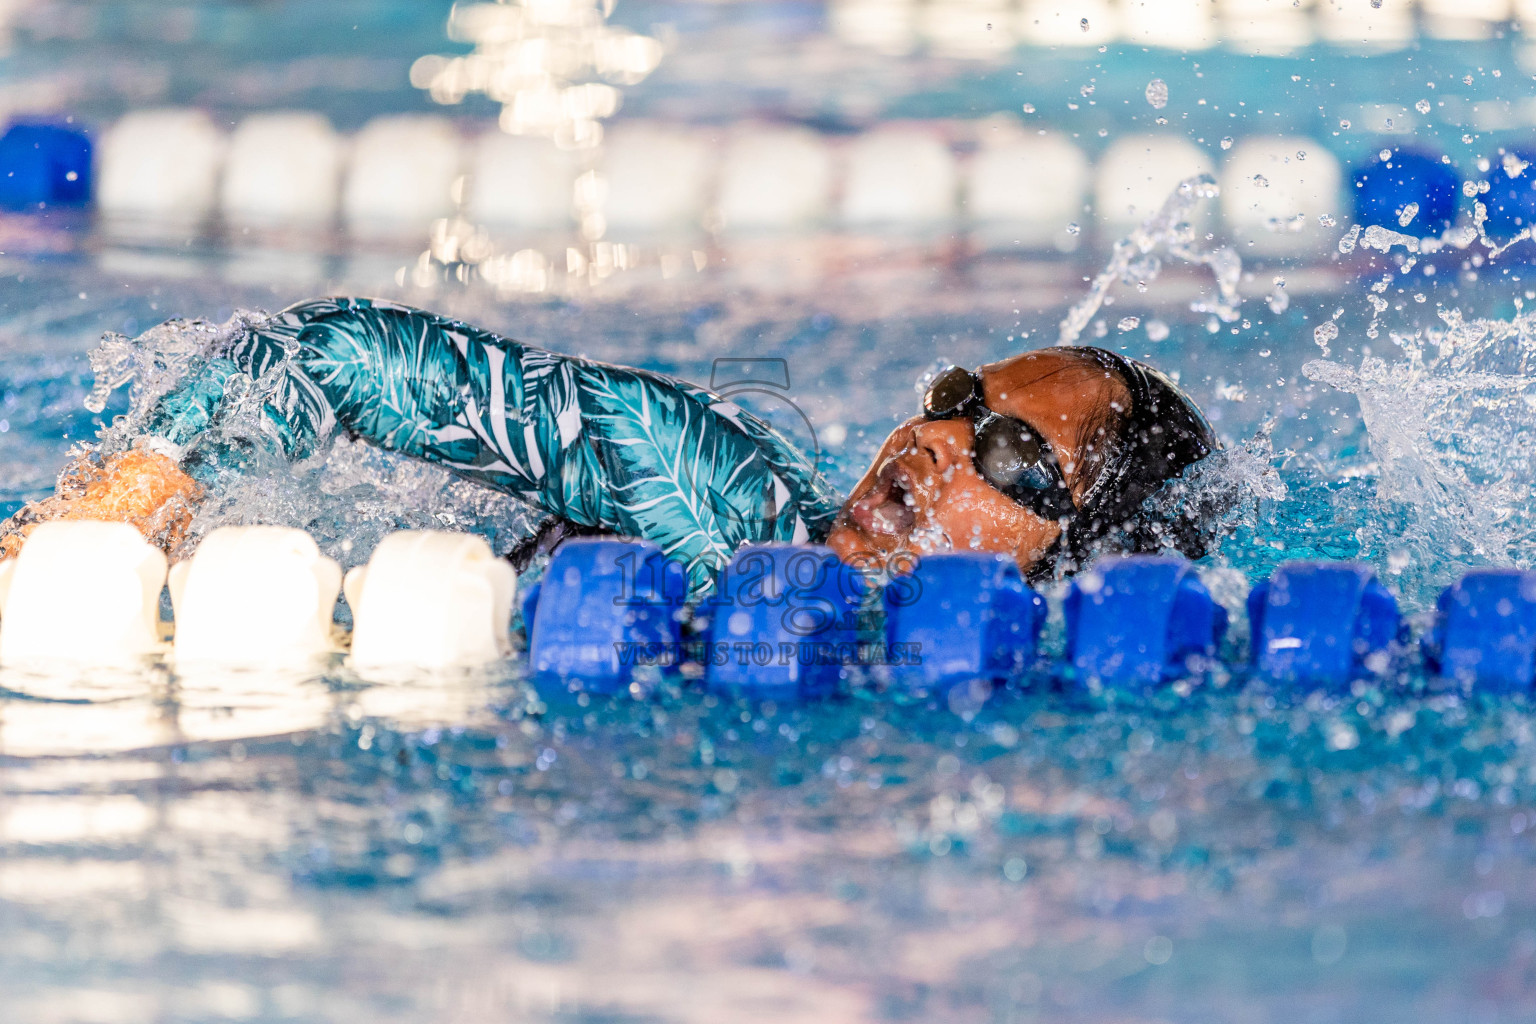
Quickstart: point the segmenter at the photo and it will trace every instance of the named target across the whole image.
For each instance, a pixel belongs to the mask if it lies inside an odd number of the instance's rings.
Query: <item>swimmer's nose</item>
[[[913,446],[916,451],[930,459],[936,472],[942,473],[969,460],[972,437],[969,422],[965,420],[920,421],[913,429]]]

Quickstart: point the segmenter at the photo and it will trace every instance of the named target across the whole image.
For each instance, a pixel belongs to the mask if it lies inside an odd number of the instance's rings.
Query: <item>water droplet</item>
[[[1370,0],[1371,5],[1373,8],[1380,9],[1383,5],[1383,0]]]
[[[1426,99],[1420,99],[1415,105],[1415,109],[1422,114],[1428,114],[1431,108],[1430,102]]]
[[[1325,356],[1331,354],[1330,343],[1338,338],[1339,331],[1335,321],[1329,320],[1317,326],[1314,330],[1314,340]]]
[[[1169,91],[1166,82],[1160,79],[1152,79],[1145,88],[1145,96],[1147,101],[1154,109],[1161,109],[1166,106],[1169,98]]]
[[[1420,208],[1418,203],[1410,202],[1403,207],[1398,214],[1398,222],[1400,227],[1407,227],[1418,213]]]
[[[1385,148],[1379,151],[1378,156],[1379,160],[1383,162],[1390,161],[1392,154],[1391,148]]]
[[[1067,234],[1075,236],[1078,235],[1081,229],[1079,225],[1075,222],[1071,222],[1066,227]]]
[[[1330,215],[1325,213],[1318,216],[1318,221],[1321,226],[1326,227],[1332,227],[1336,225],[1336,220]]]
[[[1234,143],[1234,139],[1229,136],[1221,139],[1220,142],[1220,148],[1223,150],[1227,150],[1231,149]]]
[[[1032,114],[1036,112],[1036,108],[1034,104],[1030,103],[1025,103],[1022,107],[1023,112],[1026,114]]]
[[[1085,17],[1080,20],[1080,28],[1084,33],[1088,32],[1090,27],[1089,20]]]
[[[1252,179],[1256,187],[1267,188],[1270,184],[1269,180],[1262,174],[1255,174]]]
[[[1462,83],[1469,86],[1473,84],[1473,76],[1469,74],[1463,77]]]
[[[1171,940],[1164,936],[1158,935],[1151,938],[1144,944],[1144,957],[1149,964],[1158,965],[1166,964],[1172,956],[1173,946]]]
[[[1140,318],[1133,316],[1128,316],[1123,318],[1118,322],[1117,327],[1119,331],[1124,332],[1133,330],[1140,325]]]
[[[1351,126],[1351,122],[1346,119],[1342,119],[1338,122],[1341,129],[1348,130]]]
[[[1288,309],[1290,301],[1289,296],[1285,289],[1285,280],[1283,276],[1276,276],[1273,280],[1273,290],[1265,301],[1272,312],[1278,315],[1283,313]]]
[[[1093,94],[1095,90],[1095,85],[1092,83],[1081,86],[1079,91],[1081,96],[1087,97]]]
[[[1160,342],[1167,339],[1171,335],[1171,330],[1168,324],[1158,319],[1153,319],[1146,324],[1146,334],[1151,341]]]

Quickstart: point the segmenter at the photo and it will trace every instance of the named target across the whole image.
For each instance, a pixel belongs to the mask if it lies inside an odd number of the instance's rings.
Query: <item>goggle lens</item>
[[[931,420],[951,419],[966,414],[972,415],[975,431],[974,463],[978,473],[995,489],[1045,518],[1060,518],[1072,515],[1075,509],[1059,468],[1047,444],[1021,420],[994,412],[984,404],[981,379],[978,374],[960,367],[950,367],[933,380],[923,398],[924,416]]]
[[[979,400],[981,389],[979,377],[962,367],[950,367],[933,380],[923,398],[923,413],[930,419],[950,419],[962,414]]]

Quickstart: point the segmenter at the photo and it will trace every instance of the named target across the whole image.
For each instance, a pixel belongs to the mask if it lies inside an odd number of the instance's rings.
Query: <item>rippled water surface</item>
[[[864,678],[839,697],[791,706],[738,702],[679,685],[650,698],[582,701],[530,687],[516,658],[488,674],[366,679],[340,667],[314,675],[0,675],[0,1021],[28,1024],[180,1024],[184,1022],[875,1022],[1488,1022],[1536,1020],[1536,710],[1527,696],[1464,694],[1426,677],[1410,649],[1389,677],[1333,694],[1294,694],[1246,679],[1240,614],[1221,671],[1150,696],[1087,695],[1035,676],[1007,689],[901,699]],[[170,316],[224,319],[329,292],[381,295],[439,309],[539,345],[709,381],[717,357],[782,358],[833,483],[849,487],[890,428],[917,408],[915,382],[941,362],[975,365],[1051,341],[1108,256],[1087,250],[1042,262],[966,257],[961,243],[848,239],[709,247],[709,271],[664,283],[642,272],[560,298],[508,300],[478,288],[406,286],[414,254],[249,247],[195,254],[138,249],[55,225],[6,220],[0,261],[0,511],[47,492],[72,445],[95,436],[87,353],[107,330],[133,336]],[[1439,588],[1472,565],[1536,563],[1530,446],[1536,403],[1536,332],[1526,255],[1385,253],[1362,246],[1347,257],[1307,266],[1247,263],[1238,309],[1214,300],[1211,270],[1172,259],[1157,278],[1139,268],[1073,330],[1178,375],[1235,454],[1220,472],[1248,498],[1202,573],[1236,612],[1249,584],[1291,557],[1365,558],[1397,592],[1418,629]],[[831,134],[884,117],[962,118],[1029,109],[1091,150],[1165,118],[1209,148],[1227,134],[1298,133],[1350,160],[1371,148],[1362,113],[1432,95],[1453,102],[1415,130],[1445,146],[1469,176],[1525,78],[1515,36],[1427,44],[1375,61],[1315,48],[1268,60],[1117,45],[983,65],[919,57],[899,63],[829,44],[815,4],[620,4],[618,20],[684,44],[626,100],[626,113],[711,124],[755,116],[811,123]],[[379,114],[429,108],[402,72],[417,55],[450,48],[433,4],[86,3],[40,0],[11,18],[13,49],[0,59],[9,104],[36,95],[102,123],[135,106],[191,102],[232,118],[277,105],[319,109],[346,131]],[[349,565],[390,525],[424,525],[436,477],[345,447],[320,471],[261,482],[237,498],[254,518],[305,526]],[[1154,77],[1170,90],[1167,109],[1140,99]]]
[[[1095,699],[1033,678],[1006,692],[899,701],[871,681],[836,699],[795,706],[736,703],[688,687],[648,699],[581,704],[525,685],[515,661],[491,676],[366,680],[340,669],[316,679],[267,675],[0,678],[0,1004],[15,1021],[1107,1021],[1492,1021],[1536,1016],[1536,727],[1528,700],[1440,692],[1408,662],[1400,676],[1333,696],[1279,693],[1227,673],[1149,698]],[[814,298],[763,299],[703,281],[668,292],[511,305],[462,291],[402,294],[550,346],[706,378],[717,354],[784,355],[793,369],[792,394],[819,430],[834,479],[845,487],[887,429],[916,403],[912,382],[938,357],[973,364],[1052,336],[1074,292],[1069,271],[1056,289],[997,288],[972,266],[919,271],[896,303],[835,281]],[[1346,305],[1333,361],[1358,367],[1369,313],[1341,272],[1327,291],[1297,296],[1281,314],[1251,296],[1230,325],[1180,311],[1203,280],[1162,280],[1137,312],[1171,325],[1167,340],[1114,329],[1129,300],[1107,312],[1108,341],[1180,374],[1233,446],[1270,424],[1287,497],[1264,502],[1207,567],[1224,600],[1239,602],[1247,580],[1296,555],[1370,556],[1416,610],[1463,565],[1523,557],[1517,548],[1481,555],[1452,508],[1414,518],[1376,491],[1385,473],[1354,396],[1300,372],[1319,353],[1311,328]],[[102,330],[136,331],[171,313],[225,317],[236,306],[273,308],[306,294],[362,284],[319,280],[264,290],[206,277],[125,279],[86,259],[9,266],[3,288],[4,496],[15,502],[45,491],[70,442],[91,435],[85,354]],[[1450,276],[1435,294],[1490,314],[1521,292],[1507,280],[1477,284]],[[1406,300],[1402,325],[1442,322]],[[1388,339],[1374,350],[1402,363]]]

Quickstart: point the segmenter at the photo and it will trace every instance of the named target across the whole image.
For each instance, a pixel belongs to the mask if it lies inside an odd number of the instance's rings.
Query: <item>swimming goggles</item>
[[[923,398],[923,414],[927,420],[944,420],[970,416],[974,432],[973,463],[978,474],[997,490],[1042,518],[1059,520],[1073,517],[1077,511],[1057,460],[1048,442],[1023,421],[994,411],[985,404],[982,381],[978,373],[959,367],[950,367],[933,380]]]

